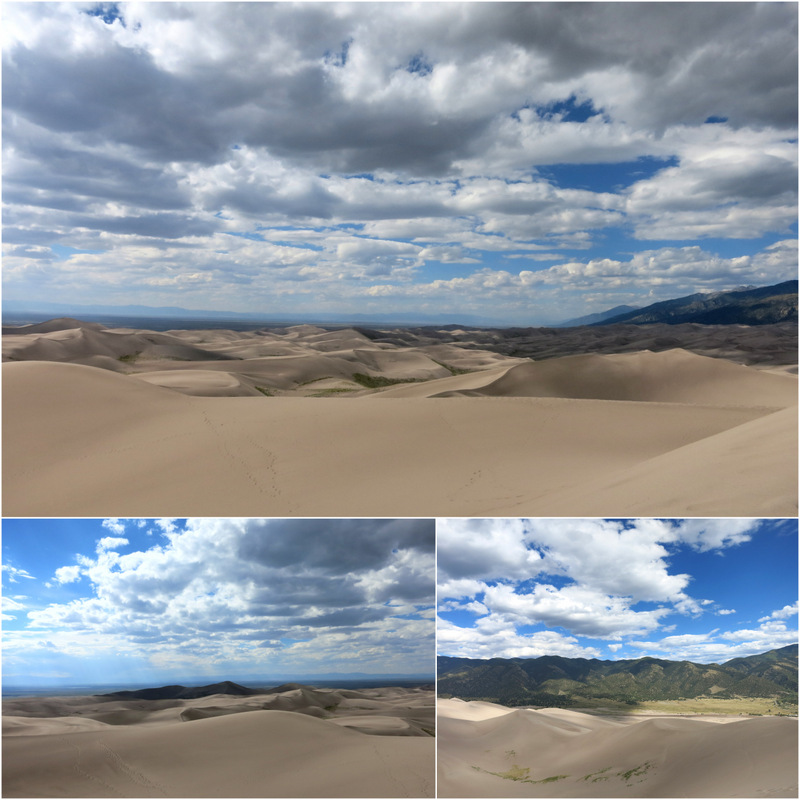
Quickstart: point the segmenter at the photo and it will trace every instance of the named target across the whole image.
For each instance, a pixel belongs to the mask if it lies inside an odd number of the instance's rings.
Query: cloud
[[[5,574],[8,580],[12,583],[17,583],[19,578],[23,578],[33,580],[35,580],[35,576],[30,575],[26,570],[15,567],[9,564],[4,563],[2,566],[2,570]]]
[[[685,659],[708,663],[712,661],[719,663],[735,658],[759,654],[770,650],[797,643],[798,639],[797,624],[790,628],[773,614],[760,620],[761,625],[754,629],[741,628],[736,630],[722,631],[715,629],[705,634],[687,634],[665,637],[659,640],[632,642],[630,646],[650,652],[663,652],[671,659]],[[786,609],[792,609],[796,612],[796,607],[788,606],[775,614],[782,615]]]
[[[677,527],[675,534],[676,539],[687,543],[699,552],[720,551],[750,541],[759,524],[758,520],[748,519],[726,519],[700,520],[694,519],[682,521]]]
[[[437,621],[437,648],[441,654],[471,658],[501,658],[534,657],[545,655],[559,655],[572,658],[591,658],[600,656],[600,651],[595,647],[581,645],[577,638],[554,631],[541,631],[530,634],[519,634],[511,623],[488,617],[478,621],[475,629],[466,629],[441,618]]]
[[[125,522],[120,520],[117,518],[110,518],[102,520],[102,526],[120,537],[125,531]]]
[[[768,616],[760,618],[758,621],[764,623],[773,620],[785,619],[796,616],[798,613],[798,602],[791,605],[787,605],[780,609],[774,611]]]
[[[249,311],[265,307],[381,310],[402,301],[440,305],[444,294],[453,309],[488,308],[502,316],[507,299],[524,319],[558,305],[560,318],[586,313],[570,293],[588,286],[639,295],[653,288],[660,300],[684,291],[784,279],[792,266],[752,256],[745,245],[738,256],[680,252],[707,238],[750,239],[789,237],[796,219],[797,9],[790,4],[426,4],[323,4],[127,3],[107,22],[80,4],[19,4],[6,8],[3,33],[4,266],[5,296],[88,302],[171,304]],[[584,249],[598,247],[586,260],[568,259],[545,268],[505,272],[497,254]],[[567,164],[618,167],[606,185],[580,190],[545,168]],[[630,256],[639,243],[665,240],[673,247],[661,259]],[[631,165],[649,165],[638,177]]]
[[[129,544],[129,540],[123,537],[103,537],[97,542],[97,546],[96,548],[98,553],[109,550],[114,550],[118,548]]]
[[[81,570],[80,566],[74,565],[58,568],[55,572],[55,579],[57,583],[62,584],[77,582],[81,576]]]
[[[665,520],[537,519],[469,520],[454,519],[438,521],[438,587],[439,611],[448,624],[446,637],[439,637],[440,653],[456,654],[441,647],[458,647],[462,653],[481,641],[472,652],[490,653],[488,634],[498,630],[518,648],[541,625],[554,632],[563,631],[573,637],[612,640],[666,631],[665,619],[674,614],[699,617],[713,606],[713,600],[693,597],[689,592],[692,576],[675,570],[670,563],[677,546],[687,546],[699,552],[720,552],[750,540],[761,523],[757,520]],[[663,650],[691,645],[698,654],[700,639],[677,636],[665,638],[652,648]],[[464,612],[479,615],[476,621],[464,621]],[[737,612],[721,608],[716,614],[729,615]],[[608,645],[616,653],[622,644]],[[714,653],[721,651],[717,637]],[[775,614],[790,614],[789,607]]]
[[[434,603],[434,529],[430,520],[234,520],[194,519],[182,524],[172,520],[156,521],[165,534],[161,544],[123,554],[114,551],[129,540],[117,537],[102,538],[94,556],[79,555],[77,565],[56,570],[56,580],[61,584],[87,577],[92,585],[92,594],[30,611],[28,632],[47,631],[48,638],[59,632],[59,644],[74,654],[88,654],[100,637],[102,649],[135,653],[144,646],[165,664],[198,664],[259,663],[266,650],[273,651],[268,663],[295,670],[304,659],[316,668],[356,670],[360,658],[365,668],[386,671],[395,652],[398,670],[426,671],[433,654],[433,628],[429,612]]]

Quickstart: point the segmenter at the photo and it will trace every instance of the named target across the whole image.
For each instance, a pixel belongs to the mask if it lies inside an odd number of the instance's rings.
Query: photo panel
[[[435,525],[433,519],[11,519],[3,523],[3,796],[9,797],[53,796],[276,797],[434,797],[435,785]]]
[[[457,519],[437,520],[437,625],[438,797],[673,797],[796,796],[797,789],[798,519]]]

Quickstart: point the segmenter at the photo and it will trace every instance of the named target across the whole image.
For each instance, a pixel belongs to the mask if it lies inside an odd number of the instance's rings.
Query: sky
[[[793,3],[167,3],[3,3],[3,275],[5,300],[115,305],[134,304],[273,314],[382,313],[461,314],[513,324],[548,324],[624,304],[641,305],[698,292],[777,283],[797,275],[797,5]]]
[[[798,524],[796,520],[719,519],[658,520],[548,519],[440,520],[437,527],[437,654],[481,659],[558,655],[571,658],[630,659],[646,656],[703,663],[721,663],[736,657],[753,655],[798,642]]]
[[[98,519],[34,520],[4,520],[2,543],[3,631],[3,685],[167,685],[192,679],[209,681],[342,674],[433,676],[434,672],[434,524],[432,520],[264,520],[234,519],[142,520]]]

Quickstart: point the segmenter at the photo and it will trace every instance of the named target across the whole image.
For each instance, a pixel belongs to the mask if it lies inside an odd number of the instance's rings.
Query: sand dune
[[[479,389],[458,392],[463,395],[506,397],[520,396],[576,398],[651,402],[688,403],[711,405],[744,405],[782,408],[797,403],[797,380],[787,375],[765,373],[718,359],[707,358],[678,349],[659,353],[647,351],[638,354],[573,356],[541,362],[526,362],[510,368],[499,377]],[[431,395],[436,397],[455,396],[455,391]]]
[[[797,719],[784,718],[736,718],[723,725],[699,718],[633,717],[608,718],[559,709],[509,709],[506,714],[481,715],[473,704],[439,700],[439,797],[797,797]]]
[[[386,698],[379,713],[337,715],[333,708],[322,718],[309,714],[309,702],[338,697],[336,690],[294,692],[288,699],[289,710],[264,709],[260,703],[288,693],[254,695],[246,698],[217,695],[178,702],[166,709],[163,701],[104,701],[99,698],[29,698],[3,703],[3,795],[9,797],[376,797],[433,797],[434,784],[433,691],[396,689],[365,690],[364,698]],[[392,706],[403,698],[417,705],[417,715],[427,725],[427,731],[394,714]],[[56,715],[59,710],[85,715]]]
[[[165,334],[76,328],[4,337],[20,340],[15,361],[3,365],[3,513],[9,515],[403,516],[602,515],[795,515],[797,508],[797,378],[678,350],[564,357],[539,363],[505,357],[451,344],[411,348],[373,340],[356,331],[330,331],[298,325],[283,332],[172,331]],[[21,358],[20,353],[36,346],[55,348],[79,341],[84,364]],[[129,362],[93,350],[116,338],[150,348]],[[293,355],[232,357],[233,348],[262,345],[297,348]],[[357,372],[382,381],[414,380],[379,390],[366,389],[353,378]],[[178,361],[152,356],[165,350],[175,354],[193,353],[194,360]],[[347,401],[326,400],[306,394],[348,397]]]

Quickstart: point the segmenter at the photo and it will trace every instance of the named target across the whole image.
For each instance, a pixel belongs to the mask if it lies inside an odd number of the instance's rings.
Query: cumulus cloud
[[[464,309],[461,293],[481,309],[504,309],[503,286],[514,286],[521,312],[541,295],[541,282],[515,270],[506,275],[498,254],[603,248],[573,270],[552,262],[549,286],[562,318],[585,311],[571,292],[619,285],[601,267],[605,259],[624,275],[640,242],[670,241],[674,249],[712,238],[787,238],[796,219],[797,9],[790,4],[494,4],[408,3],[311,4],[141,3],[118,3],[115,15],[97,16],[84,3],[8,4],[3,27],[4,277],[7,297],[47,297],[57,301],[174,304],[256,311],[268,302],[291,308],[375,310],[453,291],[452,310]],[[715,266],[675,253],[672,271],[639,259],[636,282],[621,280],[629,294],[652,288],[661,300],[697,285],[751,283],[783,280],[788,268],[744,251],[739,265],[730,254]],[[616,179],[582,190],[548,167],[616,165]],[[445,264],[458,283],[433,284]]]
[[[360,657],[370,668],[387,672],[391,658],[415,671],[427,668],[432,657],[434,586],[433,522],[426,520],[231,520],[197,519],[182,524],[169,520],[157,521],[164,533],[163,543],[122,555],[114,550],[129,540],[111,536],[101,540],[94,556],[80,555],[78,565],[57,569],[56,580],[63,584],[86,576],[92,584],[92,595],[29,611],[29,631],[59,631],[73,642],[70,652],[83,652],[96,637],[107,637],[103,649],[151,647],[165,663],[207,660],[224,666],[230,659],[258,664],[262,656],[289,668],[309,660],[319,669],[326,657],[354,672]]]
[[[698,618],[713,607],[715,601],[690,594],[692,576],[674,569],[671,563],[676,548],[688,546],[699,552],[721,552],[750,540],[758,530],[759,520],[669,520],[531,519],[471,520],[451,519],[438,522],[438,601],[446,635],[438,637],[441,653],[488,657],[493,642],[505,652],[523,647],[528,638],[545,632],[556,634],[557,647],[575,652],[584,646],[576,636],[599,640],[616,640],[668,631],[667,620],[672,615]],[[666,652],[670,649],[705,654],[706,638],[688,634],[663,638],[656,645],[648,641],[640,646]],[[707,652],[720,652],[720,637],[739,636],[752,639],[749,632],[718,635]],[[774,627],[775,621],[797,609],[788,607],[761,621]],[[540,636],[530,652],[538,654],[543,640]],[[606,646],[617,653],[623,645],[618,642]],[[735,614],[733,609],[719,609],[717,615]],[[473,620],[464,619],[465,612],[478,617]]]
[[[71,566],[67,566],[56,569],[54,577],[57,583],[61,584],[72,583],[80,580],[81,575],[80,566],[75,565]]]

